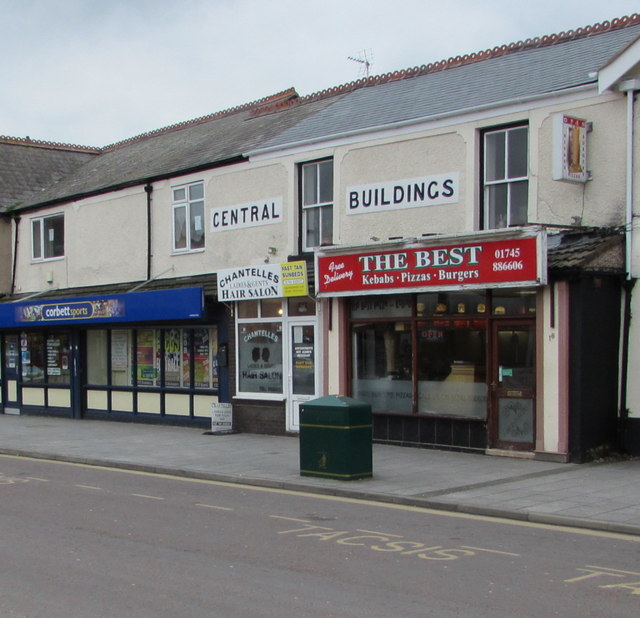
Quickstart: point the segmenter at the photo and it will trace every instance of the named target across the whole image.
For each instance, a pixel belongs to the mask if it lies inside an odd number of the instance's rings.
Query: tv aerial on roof
[[[359,73],[359,77],[364,77],[368,78],[370,74],[371,67],[373,63],[373,54],[371,49],[367,49],[369,50],[364,50],[356,56],[348,56],[348,59],[357,63],[360,65]]]

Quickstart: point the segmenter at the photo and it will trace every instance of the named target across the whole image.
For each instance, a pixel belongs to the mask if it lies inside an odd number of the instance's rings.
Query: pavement
[[[75,420],[35,416],[0,415],[0,454],[57,460],[306,492],[534,522],[640,535],[640,458],[577,465],[536,460],[373,444],[373,478],[346,481],[300,475],[300,442],[297,436],[275,436],[240,433],[213,435],[197,428],[90,420]]]

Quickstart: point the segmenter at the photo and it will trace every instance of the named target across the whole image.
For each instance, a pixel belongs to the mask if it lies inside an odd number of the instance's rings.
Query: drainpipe
[[[12,276],[10,292],[10,295],[13,296],[15,291],[16,275],[17,261],[17,257],[19,238],[19,225],[21,218],[17,216],[13,218],[15,225],[14,249],[13,253]]]
[[[627,99],[627,119],[626,194],[626,215],[625,220],[626,242],[626,259],[627,279],[632,279],[632,253],[633,231],[633,211],[634,189],[634,134],[635,130],[634,113],[635,91],[640,89],[640,79],[634,79],[622,82],[619,87],[620,91],[625,92]]]
[[[149,182],[144,188],[147,198],[147,275],[146,279],[151,280],[152,262],[151,230],[151,209],[153,186]]]
[[[622,330],[622,343],[619,407],[618,417],[619,435],[619,445],[623,450],[626,439],[626,429],[628,414],[627,404],[628,374],[631,322],[631,307],[632,293],[636,280],[632,269],[633,261],[634,209],[634,142],[635,126],[634,113],[635,91],[640,89],[640,80],[634,79],[621,82],[619,90],[626,93],[627,103],[627,137],[626,160],[626,201],[625,224],[625,255],[626,277],[624,288],[624,296],[625,294]]]

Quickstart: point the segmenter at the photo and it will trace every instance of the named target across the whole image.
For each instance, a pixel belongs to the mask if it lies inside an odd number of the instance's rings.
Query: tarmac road
[[[501,616],[637,616],[640,602],[639,536],[560,527],[305,492],[15,457],[0,456],[0,603],[0,615],[50,618],[236,616],[458,616],[479,618]]]

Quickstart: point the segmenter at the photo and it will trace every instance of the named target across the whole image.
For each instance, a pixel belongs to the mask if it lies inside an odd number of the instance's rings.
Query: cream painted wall
[[[344,302],[343,299],[334,299],[331,305],[331,322],[333,326],[332,330],[326,333],[325,346],[325,355],[328,360],[329,358],[327,375],[325,377],[327,385],[327,392],[321,395],[335,394],[340,395],[346,395],[346,392],[341,392],[340,385],[340,369],[339,362],[336,362],[340,357],[341,348],[348,345],[348,341],[342,341],[339,335],[340,316],[339,309],[340,303]],[[329,311],[327,303],[325,311]],[[346,370],[346,368],[341,369]]]
[[[423,234],[460,232],[466,230],[465,213],[470,206],[465,186],[466,172],[466,152],[465,141],[459,134],[448,132],[444,134],[379,145],[353,147],[336,159],[336,165],[340,170],[339,181],[336,185],[334,221],[335,241],[339,244],[356,244],[370,242],[371,236],[386,240],[391,236],[415,237]],[[368,214],[347,214],[347,192],[349,187],[415,178],[453,172],[460,174],[460,199],[459,203],[387,211]]]
[[[296,252],[291,212],[294,207],[291,173],[283,164],[245,164],[154,183],[152,197],[152,276],[175,277],[210,273],[223,268],[265,263],[269,247],[276,247],[277,253],[269,258],[274,263],[286,261],[288,255]],[[18,271],[16,293],[30,293],[48,289],[90,286],[132,281],[144,281],[147,275],[147,196],[143,185],[41,210],[22,218],[18,248]],[[176,254],[172,251],[172,187],[196,181],[205,181],[205,250],[192,253]],[[210,220],[212,208],[259,202],[272,197],[282,197],[284,211],[283,222],[215,233],[211,231]],[[36,262],[31,261],[31,218],[65,213],[65,258]],[[10,267],[0,271],[0,285],[10,285]],[[7,247],[11,248],[11,230],[2,223],[0,234],[8,235]],[[6,251],[4,242],[0,247],[0,253]]]
[[[543,452],[561,453],[561,446],[559,441],[560,429],[560,410],[561,404],[560,383],[561,337],[559,332],[557,320],[558,313],[557,298],[555,300],[556,305],[553,309],[556,317],[556,325],[551,328],[551,307],[552,297],[550,293],[550,288],[546,287],[543,293],[542,305],[543,309],[542,314],[537,316],[542,325],[542,338],[538,343],[541,348],[539,352],[543,360],[538,366],[543,366],[543,375],[538,378],[539,389],[542,385],[542,396],[537,405],[538,413],[542,412],[543,418],[543,429],[542,441]],[[541,436],[536,436],[539,444]]]
[[[225,268],[264,263],[270,247],[276,247],[278,253],[269,260],[275,263],[285,261],[288,254],[295,252],[288,240],[288,229],[291,224],[291,215],[293,190],[287,170],[282,164],[254,165],[244,163],[154,184],[153,199],[153,272],[168,277],[184,276],[209,273]],[[172,226],[172,188],[184,184],[203,180],[205,187],[205,250],[179,254],[173,253]],[[211,209],[242,204],[258,204],[263,200],[275,197],[282,197],[284,214],[281,223],[269,224],[223,231],[213,232],[211,228]]]
[[[538,142],[538,168],[534,175],[537,179],[537,200],[532,201],[531,220],[535,222],[562,224],[572,224],[572,217],[580,217],[583,225],[608,227],[623,225],[625,216],[626,174],[626,103],[621,95],[607,95],[596,101],[592,99],[569,107],[551,109],[537,112],[532,118],[532,132],[536,130]],[[559,112],[575,116],[593,123],[593,131],[587,135],[588,169],[592,171],[593,179],[584,184],[552,180],[553,115]]]
[[[37,211],[23,216],[19,227],[18,262],[16,281],[16,292],[26,293],[49,289],[90,286],[119,282],[137,281],[146,278],[146,196],[143,187],[112,193]],[[65,213],[65,257],[38,262],[32,262],[31,222],[33,218],[55,214]]]

